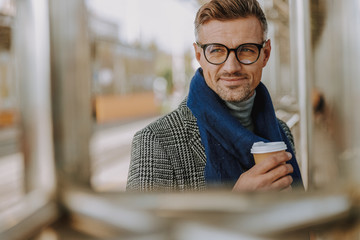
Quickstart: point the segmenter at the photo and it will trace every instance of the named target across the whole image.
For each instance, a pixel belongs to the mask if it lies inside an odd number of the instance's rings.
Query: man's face
[[[271,48],[269,40],[261,51],[259,59],[254,63],[250,65],[245,65],[239,62],[236,58],[234,51],[231,51],[227,60],[223,63],[219,65],[215,65],[208,62],[205,58],[202,48],[194,43],[196,57],[203,70],[205,80],[208,86],[220,96],[223,100],[233,102],[243,101],[251,97],[254,93],[255,89],[261,81],[262,71],[263,67],[265,67],[270,55]],[[233,20],[224,21],[212,20],[206,23],[200,27],[198,35],[198,40],[200,44],[219,43],[231,48],[237,48],[240,44],[249,43],[253,43],[262,44],[263,40],[263,32],[259,21],[256,17],[250,16],[250,17]]]

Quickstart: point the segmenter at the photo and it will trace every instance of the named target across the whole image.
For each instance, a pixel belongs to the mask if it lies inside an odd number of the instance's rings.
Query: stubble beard
[[[219,81],[219,78],[217,78],[216,92],[222,100],[229,102],[239,102],[244,101],[248,99],[252,96],[253,92],[253,90],[251,87],[251,82],[248,76],[245,76],[244,82],[236,86],[226,86],[222,85]],[[241,74],[237,75],[238,76]]]
[[[248,83],[241,86],[233,87],[231,87],[217,86],[217,93],[222,100],[229,102],[241,102],[246,100],[250,98],[251,97],[253,92],[250,86]]]

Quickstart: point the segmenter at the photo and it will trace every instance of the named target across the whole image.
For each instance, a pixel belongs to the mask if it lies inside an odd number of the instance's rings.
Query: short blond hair
[[[219,21],[231,20],[241,18],[245,18],[251,16],[255,16],[259,20],[262,27],[264,41],[267,34],[268,27],[266,17],[257,0],[213,0],[204,4],[197,12],[194,24],[195,24],[195,37],[198,41],[198,35],[200,26],[206,23],[211,20],[221,20]]]

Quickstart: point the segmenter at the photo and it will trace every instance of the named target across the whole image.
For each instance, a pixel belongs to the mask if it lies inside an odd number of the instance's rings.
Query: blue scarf
[[[264,84],[260,83],[256,89],[256,95],[252,112],[252,118],[255,126],[254,133],[244,128],[236,118],[231,115],[223,100],[211,89],[207,85],[203,76],[202,69],[199,68],[192,79],[188,96],[187,105],[197,119],[201,140],[204,146],[207,159],[205,167],[205,180],[208,186],[229,184],[233,186],[241,174],[255,165],[254,160],[250,150],[254,142],[262,141],[266,142],[273,141],[283,141],[287,144],[287,149],[293,156],[289,162],[293,165],[294,171],[291,175],[294,179],[293,186],[298,185],[303,186],[300,171],[291,145],[285,133],[281,127],[276,117],[270,96]]]

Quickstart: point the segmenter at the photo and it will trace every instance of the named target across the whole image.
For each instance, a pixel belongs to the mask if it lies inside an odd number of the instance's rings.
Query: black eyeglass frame
[[[203,51],[206,60],[211,64],[215,65],[219,65],[223,64],[227,60],[229,56],[231,51],[234,51],[236,59],[241,63],[245,65],[250,65],[256,62],[259,58],[261,53],[261,49],[265,47],[265,45],[268,40],[264,40],[262,44],[252,43],[245,43],[240,45],[236,48],[231,48],[231,49],[224,45],[225,44],[215,43],[201,44],[198,42],[195,43],[204,50]],[[224,61],[220,63],[213,63],[209,61],[206,55],[206,48],[211,45],[219,45],[225,47],[227,50],[227,55]],[[258,54],[257,59],[250,63],[245,63],[239,60],[238,57],[237,52],[240,48],[245,46],[246,45],[253,45],[257,47],[258,49]]]

